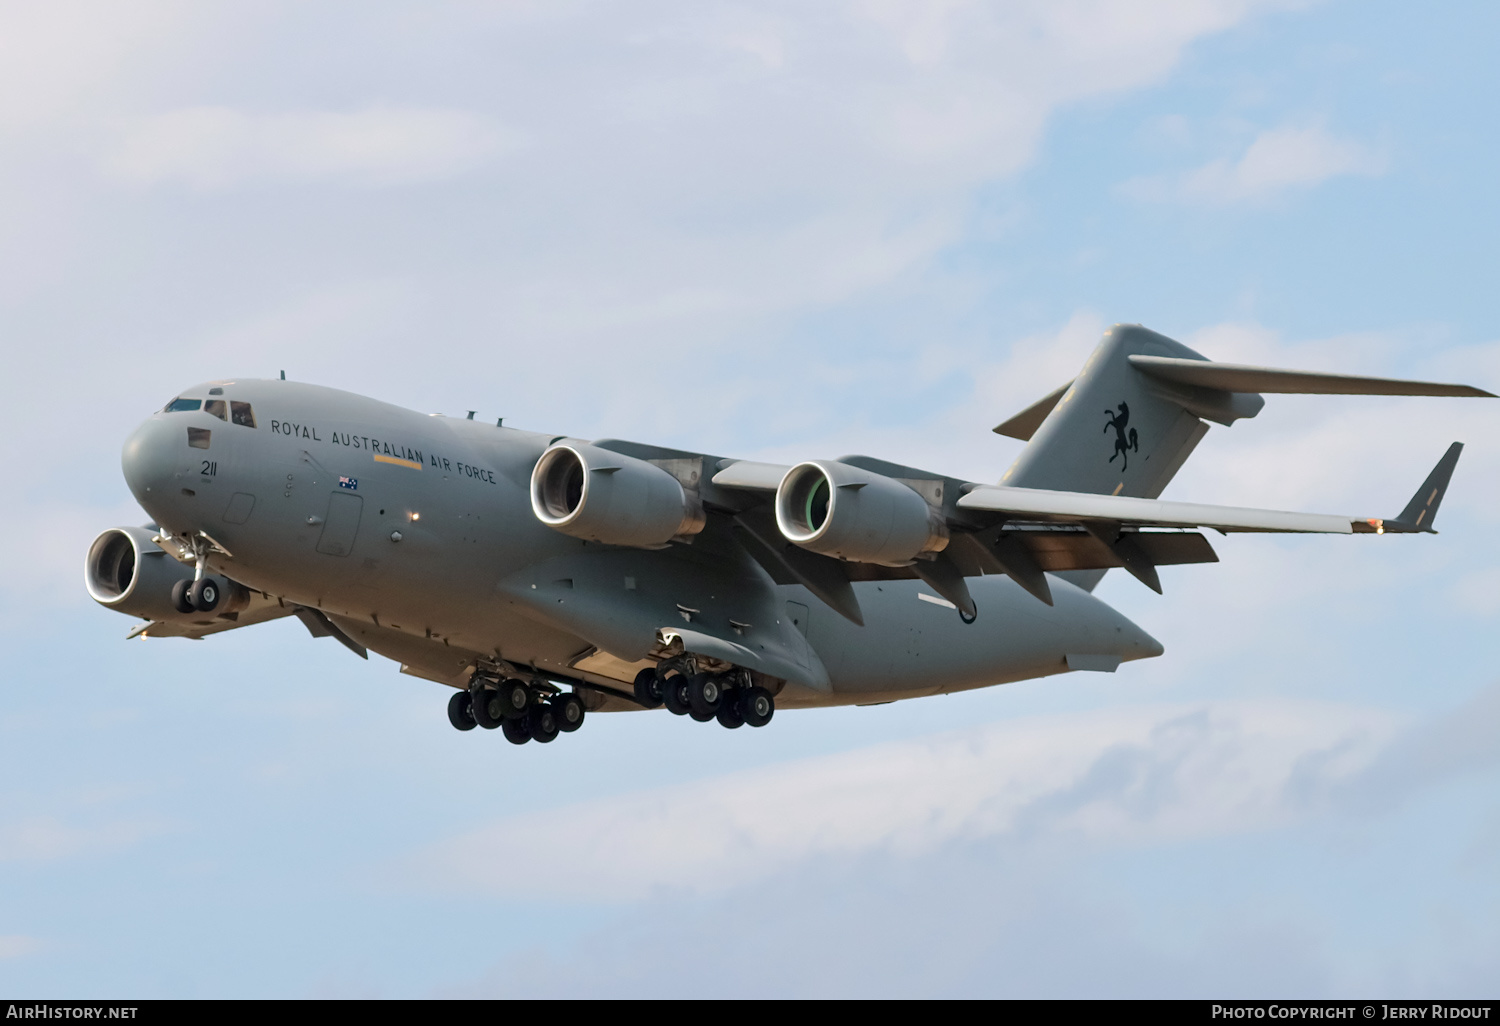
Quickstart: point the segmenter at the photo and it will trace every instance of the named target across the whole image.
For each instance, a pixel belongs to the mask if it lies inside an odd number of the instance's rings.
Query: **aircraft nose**
[[[122,452],[122,469],[127,485],[143,507],[149,510],[171,492],[177,469],[178,451],[182,444],[180,425],[169,425],[159,418],[152,418],[142,423],[127,439]]]

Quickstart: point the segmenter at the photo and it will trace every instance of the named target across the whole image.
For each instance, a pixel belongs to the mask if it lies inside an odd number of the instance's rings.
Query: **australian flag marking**
[[[338,480],[339,487],[344,489],[353,490],[357,490],[358,483],[356,478],[341,475]]]

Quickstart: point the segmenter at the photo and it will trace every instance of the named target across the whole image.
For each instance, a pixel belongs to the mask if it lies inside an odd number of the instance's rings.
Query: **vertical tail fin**
[[[1288,370],[1213,362],[1182,344],[1137,325],[1118,325],[1107,332],[1078,377],[996,428],[997,432],[1029,441],[1000,483],[1017,487],[1157,498],[1208,430],[1207,420],[1226,425],[1255,415],[1265,406],[1261,393],[1495,397],[1473,386]],[[1428,531],[1463,446],[1455,442],[1398,519],[1383,522],[1385,531]],[[1090,590],[1104,571],[1064,571],[1072,582]],[[1104,544],[1118,547],[1122,539],[1100,536]]]
[[[1000,482],[1011,486],[1157,498],[1209,428],[1203,417],[1226,424],[1258,413],[1264,403],[1259,394],[1230,392],[1173,384],[1140,372],[1128,359],[1135,355],[1206,361],[1205,357],[1178,342],[1137,325],[1118,325],[1107,332],[1078,377],[1071,383],[1000,426],[996,431],[1014,436],[1030,430],[1028,445]]]

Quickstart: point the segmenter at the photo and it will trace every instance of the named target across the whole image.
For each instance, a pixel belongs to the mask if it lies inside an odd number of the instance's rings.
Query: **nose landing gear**
[[[190,551],[195,570],[193,579],[180,581],[173,584],[170,594],[172,606],[181,614],[212,613],[220,604],[221,592],[220,583],[207,575],[207,561],[210,550],[228,552],[206,535],[200,532],[188,539],[187,543],[177,542],[179,549],[185,554]],[[165,535],[157,537],[159,542]]]

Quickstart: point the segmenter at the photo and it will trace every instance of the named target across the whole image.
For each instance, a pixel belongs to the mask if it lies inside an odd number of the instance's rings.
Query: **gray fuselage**
[[[917,579],[855,583],[866,624],[857,626],[826,607],[799,585],[777,585],[735,540],[729,517],[713,514],[701,535],[654,551],[579,541],[538,522],[530,501],[530,474],[554,436],[413,411],[329,388],[271,379],[204,383],[180,395],[234,404],[254,426],[199,409],[156,413],[133,432],[123,452],[124,475],[137,500],[164,531],[182,537],[202,533],[220,546],[209,558],[214,571],[286,603],[320,609],[347,633],[417,676],[463,687],[476,664],[497,658],[562,679],[626,689],[635,667],[645,666],[663,628],[690,628],[781,660],[782,706],[866,703],[975,688],[1067,671],[1070,667],[1160,655],[1161,646],[1111,607],[1059,578],[1051,579],[1055,605],[1045,606],[1003,575],[970,579],[979,619],[969,624]]]

